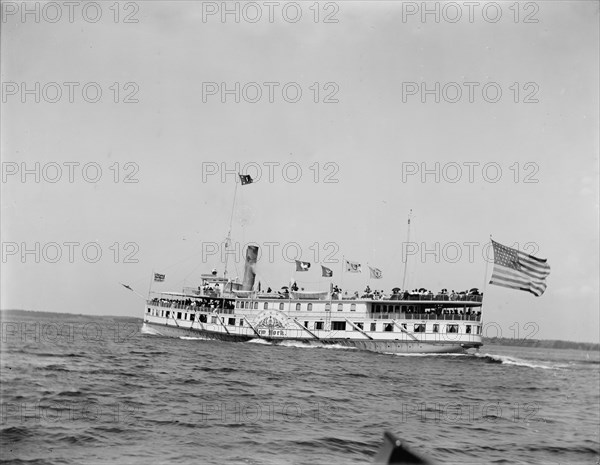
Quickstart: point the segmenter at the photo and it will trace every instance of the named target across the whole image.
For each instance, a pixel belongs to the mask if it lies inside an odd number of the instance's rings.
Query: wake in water
[[[144,323],[141,328],[140,333],[144,335],[148,335],[161,336],[161,333],[153,328],[151,327],[150,327]]]
[[[544,362],[521,359],[504,355],[472,353],[457,354],[449,353],[441,353],[437,354],[427,353],[387,353],[385,354],[403,357],[466,357],[479,359],[487,363],[492,363],[519,366],[533,368],[537,368],[555,370],[566,367],[566,365],[556,364],[550,364],[550,362]]]
[[[555,370],[565,367],[565,365],[556,364],[552,365],[547,362],[544,364],[538,361],[526,360],[508,356],[491,354],[479,354],[477,353],[472,356],[479,358],[488,363],[496,363],[500,364],[520,366],[532,368],[537,368]]]
[[[471,357],[475,354],[465,353],[402,353],[382,352],[388,355],[400,356],[405,357]]]
[[[323,349],[353,350],[358,350],[354,347],[349,347],[338,344],[325,344],[317,342],[304,343],[296,341],[289,341],[273,342],[262,339],[257,339],[249,340],[247,343],[263,345],[278,346],[294,348],[316,349],[314,348]]]

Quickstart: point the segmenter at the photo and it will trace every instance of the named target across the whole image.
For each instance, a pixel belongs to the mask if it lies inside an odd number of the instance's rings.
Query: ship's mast
[[[235,185],[234,194],[231,213],[228,234],[225,243],[225,255],[224,274],[224,278],[227,278],[227,274],[228,258],[229,254],[227,250],[230,245],[232,225],[234,213],[236,198],[237,193],[238,181],[237,176],[235,180]]]
[[[407,274],[407,267],[408,257],[405,257],[404,264],[404,270],[403,277],[402,290],[404,291],[406,290],[405,285]],[[410,229],[411,221],[412,209],[411,209],[408,216],[408,222],[407,239],[407,243],[406,241],[407,247],[410,240]],[[406,250],[406,248],[403,249]]]

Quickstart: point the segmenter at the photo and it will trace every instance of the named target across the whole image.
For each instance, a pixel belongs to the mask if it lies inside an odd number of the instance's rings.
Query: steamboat
[[[294,284],[279,291],[260,292],[260,286],[255,287],[258,246],[247,246],[242,283],[227,278],[227,253],[223,275],[219,276],[216,270],[201,276],[201,285],[197,287],[184,287],[181,292],[149,292],[145,305],[142,333],[176,337],[188,337],[243,342],[258,340],[274,344],[334,345],[386,353],[459,353],[482,346],[481,310],[483,297],[475,288],[470,291],[449,294],[445,289],[435,294],[421,289],[410,292],[395,287],[389,295],[366,289],[362,296],[356,292],[351,296],[330,284],[330,291],[308,292],[297,289]],[[225,243],[225,248],[230,242],[238,184],[253,184],[252,176],[239,174],[239,182],[235,183],[229,230]],[[407,243],[410,241],[410,218],[409,214]],[[159,281],[164,280],[164,275],[155,274]],[[405,260],[404,280],[407,265]]]
[[[389,296],[367,292],[348,296],[332,286],[326,292],[308,292],[285,287],[278,291],[262,292],[255,288],[255,268],[259,247],[247,246],[243,282],[235,282],[217,274],[216,270],[201,276],[201,285],[196,288],[186,287],[180,292],[150,292],[145,305],[142,333],[175,337],[186,337],[241,342],[260,340],[274,344],[333,345],[385,353],[459,353],[482,346],[481,310],[483,297],[475,288],[468,292],[452,293],[443,290],[435,294],[431,292],[410,292],[395,288]]]

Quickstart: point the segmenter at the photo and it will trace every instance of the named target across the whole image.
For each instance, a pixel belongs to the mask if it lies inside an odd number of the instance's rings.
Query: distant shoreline
[[[533,339],[524,339],[502,338],[498,337],[488,338],[483,338],[484,345],[498,345],[522,347],[544,348],[563,349],[571,349],[589,351],[600,351],[600,343],[557,340]],[[33,310],[11,309],[0,309],[0,313],[24,314],[33,315],[41,315],[45,316],[52,315],[60,315],[92,318],[96,317],[109,318],[115,318],[131,320],[142,321],[142,318],[133,316],[103,315],[93,315],[72,313],[60,312],[49,312]]]
[[[589,351],[600,351],[600,344],[596,343],[557,340],[523,339],[499,338],[500,337],[488,338],[483,337],[483,341],[484,345],[497,345],[521,347],[543,348],[562,349],[571,349]]]

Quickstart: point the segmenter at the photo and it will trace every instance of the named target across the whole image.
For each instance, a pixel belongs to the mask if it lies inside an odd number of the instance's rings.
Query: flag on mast
[[[380,269],[371,267],[369,266],[370,271],[370,275],[371,279],[380,279],[384,276],[382,276],[382,272]]]
[[[346,271],[354,273],[358,273],[362,272],[361,265],[360,263],[355,262],[351,262],[347,260],[346,261]]]
[[[333,272],[330,268],[324,267],[326,266],[321,265],[322,271],[322,277],[331,277],[333,276]]]
[[[526,291],[538,296],[543,294],[547,286],[545,281],[550,272],[550,267],[547,263],[547,259],[541,259],[512,248],[500,244],[492,240],[492,244],[494,252],[494,266],[492,275],[489,283],[499,286]]]
[[[311,265],[309,262],[305,262],[297,260],[295,260],[296,264],[296,271],[308,271]]]
[[[242,185],[253,183],[253,180],[251,176],[247,174],[246,175],[238,174]]]

